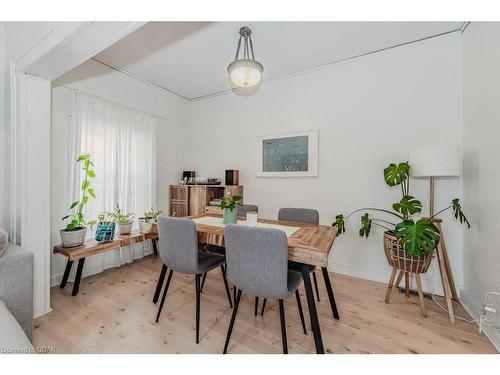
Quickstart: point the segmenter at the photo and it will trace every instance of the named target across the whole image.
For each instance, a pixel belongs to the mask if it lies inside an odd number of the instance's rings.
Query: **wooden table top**
[[[94,239],[88,240],[81,246],[66,248],[61,245],[54,246],[53,251],[54,253],[58,253],[67,256],[72,261],[76,260],[100,253],[120,248],[121,247],[127,246],[147,240],[157,238],[158,234],[155,232],[144,234],[136,230],[127,235],[116,234],[114,240],[110,242],[99,242]]]
[[[328,260],[328,256],[337,235],[337,227],[318,225],[275,220],[259,219],[259,222],[301,228],[288,238],[289,256],[289,260],[321,267],[327,267]],[[204,242],[216,245],[223,246],[224,242],[224,228],[220,227],[197,223],[196,226],[198,232]],[[208,216],[217,217],[222,217],[221,215],[209,214],[200,214],[188,217],[194,219]]]

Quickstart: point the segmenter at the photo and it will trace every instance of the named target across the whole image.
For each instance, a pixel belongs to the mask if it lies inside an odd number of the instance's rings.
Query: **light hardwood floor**
[[[220,272],[216,270],[208,275],[201,298],[200,344],[195,344],[195,308],[194,277],[174,274],[164,309],[159,324],[154,322],[157,306],[151,302],[161,264],[159,258],[149,256],[131,264],[82,279],[79,296],[71,297],[71,284],[61,291],[58,287],[52,288],[52,312],[35,320],[34,346],[54,346],[57,353],[221,353],[231,312],[229,307]],[[333,321],[321,273],[317,273],[322,301],[317,305],[326,353],[495,353],[495,349],[484,335],[479,334],[476,326],[459,320],[454,326],[448,322],[446,313],[427,299],[428,318],[420,317],[417,297],[394,293],[389,305],[384,303],[386,285],[332,273],[331,278],[341,317],[340,321]],[[253,296],[243,295],[229,349],[229,353],[281,353],[281,336],[277,301],[268,301],[265,316],[253,317]],[[303,335],[294,297],[285,302],[289,353],[314,353],[313,334]],[[456,315],[468,317],[463,308],[456,303]],[[307,313],[307,303],[301,286],[302,301]]]

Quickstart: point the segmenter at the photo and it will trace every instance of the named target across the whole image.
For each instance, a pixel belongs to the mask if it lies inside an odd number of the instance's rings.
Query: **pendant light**
[[[255,60],[251,35],[251,31],[248,27],[244,26],[239,31],[240,36],[234,61],[228,65],[227,71],[228,71],[230,79],[234,86],[238,88],[248,88],[256,86],[260,84],[262,80],[263,70],[263,66]],[[243,59],[239,58],[240,49],[243,41]]]

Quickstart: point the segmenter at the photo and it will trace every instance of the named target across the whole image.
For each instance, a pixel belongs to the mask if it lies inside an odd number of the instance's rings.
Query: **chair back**
[[[162,216],[158,218],[159,253],[164,264],[174,271],[189,274],[194,274],[198,273],[198,241],[195,223],[191,219]]]
[[[238,289],[257,296],[269,298],[285,298],[288,294],[287,280],[288,274],[288,251],[287,238],[285,232],[275,229],[260,228],[228,224],[225,228],[225,240],[227,271],[229,279]]]
[[[237,205],[237,216],[246,216],[246,213],[251,212],[258,212],[258,206],[254,205],[247,204]]]
[[[304,223],[319,225],[319,213],[316,209],[302,208],[280,208],[278,215],[278,220],[285,221]]]

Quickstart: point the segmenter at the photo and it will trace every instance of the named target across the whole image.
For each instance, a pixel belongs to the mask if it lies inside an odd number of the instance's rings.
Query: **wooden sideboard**
[[[228,193],[232,195],[237,195],[242,197],[241,203],[243,203],[243,186],[239,185],[229,185],[225,186],[221,185],[170,185],[169,191],[170,205],[170,215],[180,217],[196,215],[205,213],[210,201],[217,198],[221,198]]]

